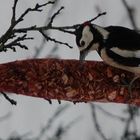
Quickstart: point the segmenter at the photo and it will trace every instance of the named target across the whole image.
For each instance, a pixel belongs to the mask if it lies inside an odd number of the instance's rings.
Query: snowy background
[[[93,119],[91,106],[89,104],[81,103],[74,105],[71,103],[62,101],[60,106],[57,101],[53,101],[53,104],[51,105],[46,101],[42,99],[12,94],[9,96],[17,101],[17,106],[12,106],[9,102],[5,100],[3,96],[0,96],[0,117],[7,116],[0,120],[0,138],[7,139],[11,136],[22,135],[27,134],[28,138],[34,138],[39,135],[41,129],[46,125],[57,109],[68,105],[67,109],[58,117],[54,120],[52,127],[47,131],[45,136],[41,140],[51,139],[54,135],[56,131],[60,126],[64,127],[72,123],[66,132],[61,139],[64,140],[92,140],[94,139],[99,140],[103,140],[102,136],[98,132],[97,126]],[[59,0],[58,5],[53,9],[53,13],[57,11],[61,7],[59,6],[64,6],[65,8],[61,14],[57,17],[53,23],[56,26],[61,26],[77,24],[92,18],[96,16],[100,12],[106,11],[107,15],[101,17],[95,21],[95,24],[98,24],[102,26],[116,25],[128,27],[133,29],[133,27],[128,16],[128,13],[121,0]],[[96,103],[95,105],[96,117],[104,136],[109,140],[120,140],[126,128],[126,122],[121,120],[119,117],[126,118],[126,120],[129,116],[128,110],[128,106],[120,104],[110,104]],[[78,49],[77,49],[74,36],[69,35],[56,31],[49,31],[50,35],[61,41],[67,42],[75,48],[69,49],[68,47],[61,45],[55,46],[52,42],[47,43],[42,51],[38,57],[43,58],[49,56],[53,57],[58,56],[64,59],[78,59],[79,55]],[[20,48],[15,52],[9,51],[5,53],[2,52],[0,56],[0,63],[8,62],[22,59],[31,58],[36,54],[36,48],[40,47],[42,40],[42,36],[38,33],[32,32],[29,34],[36,38],[30,41],[26,41],[25,44],[28,46],[29,50],[25,50]],[[13,0],[1,0],[0,9],[0,36],[6,31],[10,24],[12,13]],[[50,15],[48,15],[51,5],[49,5],[40,13],[35,12],[28,15],[25,19],[20,25],[20,26],[24,27],[35,24],[40,26],[45,24],[46,20]],[[33,6],[37,3],[43,3],[47,0],[19,0],[17,8],[17,17],[26,9]],[[140,1],[138,0],[127,0],[127,2],[130,6],[134,8],[135,21],[138,27],[140,27],[140,7],[139,9]],[[137,133],[140,134],[140,120],[139,116],[136,116],[130,127],[131,130],[137,130]],[[91,60],[94,59],[99,60],[99,57],[95,52],[90,54],[87,58]],[[119,116],[118,118],[113,117],[109,114],[113,114]],[[56,51],[53,51],[53,47],[57,47]],[[73,124],[72,122],[76,119],[76,120]],[[138,125],[133,125],[136,123]]]

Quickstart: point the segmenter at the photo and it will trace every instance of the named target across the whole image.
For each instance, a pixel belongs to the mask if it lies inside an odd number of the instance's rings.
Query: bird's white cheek
[[[89,46],[90,44],[94,39],[94,37],[92,33],[90,31],[87,36],[87,43],[86,41],[87,44],[85,45]]]
[[[78,48],[81,50],[83,50],[87,48],[93,40],[94,38],[93,33],[91,32],[89,27],[87,26],[86,26],[83,31],[82,33],[82,37],[80,41],[80,45],[83,40],[85,44],[82,46]]]

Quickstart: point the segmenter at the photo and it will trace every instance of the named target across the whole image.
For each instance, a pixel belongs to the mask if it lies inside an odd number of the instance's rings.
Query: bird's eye
[[[81,46],[84,46],[85,45],[85,41],[81,41]]]

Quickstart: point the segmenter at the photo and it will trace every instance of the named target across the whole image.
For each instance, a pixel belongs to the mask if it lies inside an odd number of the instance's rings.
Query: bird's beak
[[[80,53],[79,60],[83,61],[83,59],[84,61],[88,53],[88,51],[83,50],[85,51],[80,51]]]

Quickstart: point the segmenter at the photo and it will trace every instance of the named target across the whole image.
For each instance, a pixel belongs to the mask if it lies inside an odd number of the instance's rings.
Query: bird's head
[[[97,50],[98,48],[98,44],[102,38],[102,35],[101,34],[96,27],[97,26],[95,26],[89,22],[86,22],[82,24],[76,29],[75,33],[76,37],[76,43],[79,49],[80,53],[80,57],[82,57],[79,59],[84,59],[88,53],[89,52],[92,50]]]

